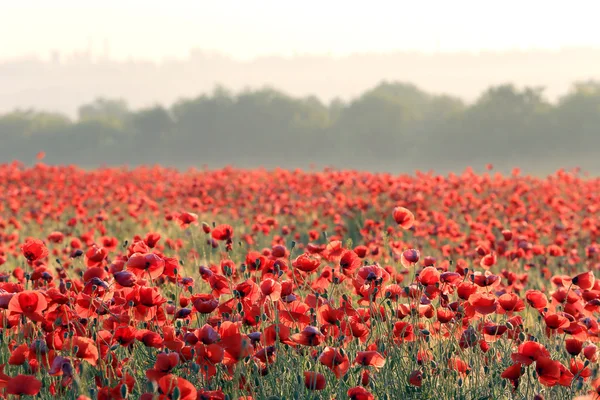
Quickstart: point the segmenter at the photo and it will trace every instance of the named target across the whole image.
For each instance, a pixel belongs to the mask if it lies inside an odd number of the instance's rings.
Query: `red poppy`
[[[158,278],[163,272],[165,268],[165,260],[153,253],[134,253],[128,260],[126,264],[127,269],[136,275],[137,277],[142,279],[150,277],[152,279]]]
[[[146,376],[149,380],[157,382],[166,375],[170,374],[173,369],[179,364],[180,358],[178,354],[174,352],[169,353],[161,353],[157,354],[156,359],[153,368],[146,371]]]
[[[469,368],[468,364],[461,359],[457,357],[453,357],[449,359],[448,364],[449,368],[458,372],[462,375],[465,375],[470,368]]]
[[[323,390],[326,385],[326,381],[324,375],[319,373],[306,371],[304,374],[304,379],[305,387],[310,390]]]
[[[99,352],[92,338],[77,336],[73,337],[65,341],[64,348],[68,349],[72,349],[76,350],[75,357],[79,358],[86,361],[93,366],[96,366],[98,361],[99,356]]]
[[[415,221],[415,218],[413,213],[407,209],[403,207],[394,207],[393,214],[393,218],[397,224],[401,226],[404,229],[410,229],[413,225]]]
[[[527,341],[519,345],[517,352],[512,354],[511,357],[514,362],[521,363],[525,365],[529,365],[536,361],[541,357],[550,357],[549,351],[540,343],[531,341]]]
[[[106,248],[94,245],[88,249],[85,254],[86,265],[89,267],[103,266],[102,265],[109,254]]]
[[[498,297],[498,303],[504,312],[519,312],[525,309],[525,305],[523,301],[519,297],[519,296],[514,293],[506,293]]]
[[[402,252],[401,257],[401,264],[405,267],[407,268],[414,265],[419,261],[420,257],[420,253],[418,250],[414,249],[409,249]]]
[[[223,224],[217,226],[212,230],[212,234],[211,234],[213,239],[221,241],[228,241],[232,239],[233,235],[233,229],[231,225]]]
[[[521,363],[515,363],[504,370],[501,375],[502,378],[510,380],[514,387],[517,388],[519,380],[522,375],[523,371]]]
[[[176,390],[179,394],[178,400],[196,400],[198,396],[197,391],[193,384],[185,379],[184,379],[171,374],[163,376],[158,383],[161,392],[170,398],[173,398],[173,394]]]
[[[540,356],[536,359],[536,363],[535,370],[538,375],[538,379],[542,385],[551,387],[559,383],[561,376],[560,363],[549,358],[545,356]]]
[[[358,386],[351,388],[347,391],[347,396],[348,396],[350,400],[374,400],[375,398],[373,394],[372,394],[362,387]]]
[[[413,370],[409,376],[409,383],[414,386],[419,387],[422,385],[423,375],[422,377],[422,372],[419,370]]]
[[[530,290],[526,292],[526,299],[529,305],[534,308],[540,310],[546,307],[548,303],[547,298],[545,294],[537,290]]]
[[[434,267],[430,266],[425,268],[419,273],[418,280],[421,284],[426,286],[429,285],[434,285],[440,281],[440,272]]]
[[[594,285],[595,281],[595,277],[592,271],[587,271],[572,278],[572,282],[573,284],[578,286],[583,290],[587,290],[591,289]]]
[[[328,367],[334,374],[338,379],[345,375],[348,370],[350,366],[349,360],[346,354],[336,349],[327,346],[323,351],[319,357],[319,362],[324,365]]]
[[[43,320],[42,312],[48,307],[48,303],[44,295],[38,291],[24,291],[17,294],[11,298],[8,307],[9,312],[13,315],[15,314],[22,315],[34,321],[38,322]]]
[[[21,374],[9,379],[6,386],[6,392],[9,394],[21,396],[22,395],[34,396],[38,394],[41,388],[42,382],[37,379],[33,376]]]
[[[576,356],[580,354],[582,350],[583,346],[583,342],[575,338],[569,338],[565,340],[565,346],[568,353],[573,356]]]
[[[496,311],[497,303],[497,298],[492,294],[480,293],[476,293],[469,297],[469,302],[479,314],[486,315],[492,313]]]
[[[292,266],[302,271],[307,272],[311,272],[317,269],[320,265],[320,260],[308,253],[304,253],[299,256],[292,262]]]
[[[377,368],[381,368],[385,365],[386,361],[382,355],[376,351],[359,351],[354,361],[354,364],[365,366],[371,366]]]
[[[38,239],[30,238],[21,246],[22,253],[27,260],[30,265],[37,261],[45,258],[48,256],[49,252],[43,241]]]
[[[325,336],[319,331],[319,329],[313,326],[307,326],[299,333],[292,335],[291,338],[294,342],[306,346],[317,346],[321,344],[325,340]]]
[[[177,222],[181,228],[186,228],[191,225],[194,224],[198,221],[198,216],[194,213],[187,212],[183,212],[177,216]]]

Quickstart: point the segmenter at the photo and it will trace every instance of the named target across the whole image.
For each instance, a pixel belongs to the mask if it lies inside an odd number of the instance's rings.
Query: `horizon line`
[[[129,63],[141,62],[159,64],[174,62],[190,61],[197,55],[219,58],[224,58],[237,63],[248,63],[275,58],[285,60],[291,60],[303,58],[324,58],[334,60],[340,60],[363,56],[388,56],[401,55],[438,56],[459,55],[463,56],[524,54],[531,53],[554,54],[569,51],[587,51],[600,52],[600,46],[580,45],[582,46],[568,45],[569,46],[547,47],[542,46],[526,48],[519,47],[468,49],[437,49],[433,50],[401,49],[386,51],[356,51],[348,53],[324,52],[293,52],[293,54],[277,53],[268,53],[260,54],[250,57],[240,57],[220,50],[198,47],[191,47],[186,55],[164,55],[158,58],[130,55],[126,57],[117,57],[98,51],[92,51],[91,49],[51,50],[44,56],[43,52],[30,53],[8,56],[0,56],[0,64],[30,61],[51,64],[57,63],[52,57],[56,55],[62,59],[57,64],[67,64],[75,62],[87,61],[93,64],[98,62]]]

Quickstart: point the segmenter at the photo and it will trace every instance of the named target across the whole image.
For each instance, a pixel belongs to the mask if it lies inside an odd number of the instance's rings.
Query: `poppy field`
[[[600,179],[564,169],[544,178],[522,175],[516,168],[511,174],[466,172],[441,176],[431,174],[397,175],[338,170],[309,171],[224,169],[179,171],[162,167],[84,170],[73,166],[23,165],[16,163],[0,165],[0,398],[85,399],[353,399],[596,399],[600,390],[598,359],[600,290]]]

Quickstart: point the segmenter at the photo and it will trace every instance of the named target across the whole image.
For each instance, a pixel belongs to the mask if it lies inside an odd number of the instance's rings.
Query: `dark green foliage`
[[[484,92],[474,104],[467,105],[457,98],[426,93],[409,84],[384,82],[349,103],[336,100],[327,106],[314,97],[294,98],[270,88],[233,94],[220,86],[210,95],[181,100],[168,109],[158,106],[132,111],[123,100],[100,99],[81,107],[76,122],[58,114],[19,110],[0,116],[0,163],[15,160],[31,162],[38,151],[47,152],[46,162],[52,164],[74,163],[87,167],[109,164],[163,164],[177,167],[202,166],[220,167],[229,164],[241,167],[307,167],[311,166],[411,172],[417,169],[444,172],[461,170],[468,166],[481,170],[488,162],[502,171],[517,166],[533,174],[553,172],[560,167],[579,166],[593,173],[600,173],[600,164],[596,163],[597,150],[600,146],[600,84],[596,82],[579,83],[555,104],[548,103],[539,88],[518,89],[511,85],[495,86]]]

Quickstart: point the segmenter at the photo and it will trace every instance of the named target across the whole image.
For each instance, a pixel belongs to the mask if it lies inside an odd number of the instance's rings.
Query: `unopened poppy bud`
[[[458,386],[461,387],[463,386],[463,379],[461,378],[459,378],[458,382]]]
[[[176,386],[173,390],[171,398],[173,400],[179,400],[180,398],[180,391],[179,387]]]
[[[128,394],[128,389],[126,384],[122,384],[120,388],[120,393],[122,398],[127,398]]]

